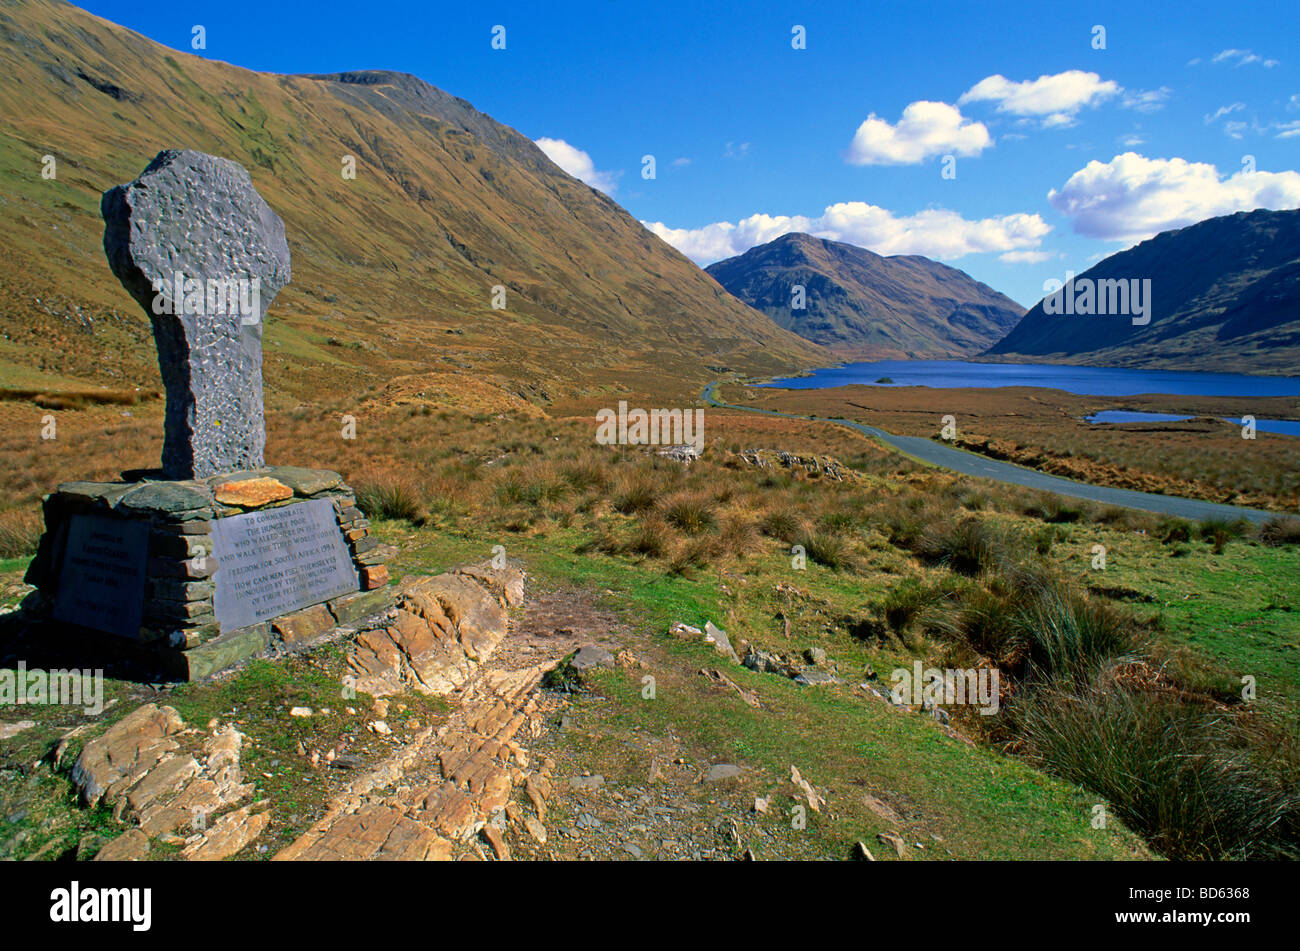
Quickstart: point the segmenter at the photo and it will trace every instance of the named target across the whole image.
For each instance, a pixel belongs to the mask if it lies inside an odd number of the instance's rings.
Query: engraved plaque
[[[139,637],[142,616],[150,525],[144,520],[127,520],[77,514],[70,518],[53,611],[54,619],[134,639]]]
[[[330,499],[320,499],[213,520],[213,553],[218,566],[215,576],[215,613],[222,633],[288,613],[359,589],[359,580]]]

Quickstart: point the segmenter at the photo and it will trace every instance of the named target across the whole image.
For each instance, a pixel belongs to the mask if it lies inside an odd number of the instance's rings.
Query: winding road
[[[994,460],[922,437],[898,436],[875,427],[842,418],[813,417],[724,403],[713,396],[719,380],[704,388],[702,399],[711,406],[799,420],[819,421],[845,426],[880,441],[914,460],[968,475],[1033,489],[1049,491],[1065,496],[1200,521],[1212,518],[1236,519],[1244,518],[1253,523],[1262,523],[1278,514],[1269,511],[1105,486],[1097,486],[1052,475],[1002,461]]]

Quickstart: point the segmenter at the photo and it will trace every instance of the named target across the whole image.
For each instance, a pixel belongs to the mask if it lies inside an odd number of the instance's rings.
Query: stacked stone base
[[[55,632],[94,639],[123,656],[157,668],[170,679],[197,680],[267,651],[296,648],[393,605],[386,564],[396,550],[370,535],[370,523],[356,505],[353,493],[337,472],[293,467],[273,467],[182,481],[148,479],[110,483],[66,482],[44,500],[45,532],[25,580],[41,592],[35,609]],[[216,574],[222,569],[214,550],[213,529],[219,520],[255,511],[299,505],[328,498],[356,574],[356,589],[232,630],[217,617],[215,604]],[[103,518],[148,537],[139,628],[110,632],[55,616],[61,585],[79,585],[77,571],[69,570],[64,558],[72,518],[85,515]]]

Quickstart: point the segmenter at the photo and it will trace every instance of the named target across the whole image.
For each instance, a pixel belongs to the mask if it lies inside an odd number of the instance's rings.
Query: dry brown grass
[[[901,435],[936,436],[944,414],[956,416],[959,446],[1049,473],[1098,484],[1284,511],[1300,511],[1300,438],[1261,433],[1253,440],[1242,440],[1240,427],[1216,417],[1300,418],[1300,400],[1289,398],[1268,399],[1153,396],[1110,398],[1082,396],[1038,388],[944,389],[852,386],[824,390],[726,389],[727,400],[788,412],[855,419]],[[1185,422],[1092,425],[1083,418],[1099,410],[1117,408],[1201,416]]]

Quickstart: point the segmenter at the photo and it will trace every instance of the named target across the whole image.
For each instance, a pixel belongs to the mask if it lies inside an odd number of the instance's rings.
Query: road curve
[[[897,436],[876,427],[841,418],[811,417],[725,403],[715,398],[714,391],[719,381],[707,385],[702,394],[703,401],[712,406],[800,420],[822,421],[848,427],[871,437],[918,461],[964,474],[1028,488],[1053,492],[1064,496],[1174,516],[1196,521],[1213,518],[1246,519],[1253,523],[1262,523],[1278,514],[1269,511],[1105,486],[1097,486],[1052,475],[1002,461],[994,460],[922,437]]]

